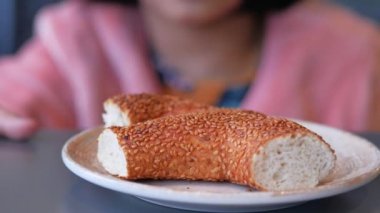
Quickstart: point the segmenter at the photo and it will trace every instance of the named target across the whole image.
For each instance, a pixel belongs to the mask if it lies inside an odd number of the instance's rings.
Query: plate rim
[[[83,166],[70,157],[68,153],[68,146],[79,138],[84,136],[103,127],[97,127],[83,131],[69,138],[65,143],[61,151],[61,157],[65,166],[76,175],[87,181],[99,186],[116,191],[138,197],[160,201],[195,204],[229,206],[233,205],[246,206],[293,203],[298,202],[304,202],[317,199],[330,197],[336,195],[350,191],[360,187],[374,180],[380,173],[380,150],[372,143],[364,138],[340,129],[308,121],[294,120],[302,125],[310,125],[325,128],[345,134],[349,134],[351,138],[354,137],[362,143],[366,143],[370,147],[376,149],[378,159],[377,164],[372,170],[349,179],[340,183],[333,185],[321,186],[308,190],[304,190],[288,192],[271,192],[253,191],[230,193],[225,194],[212,192],[182,191],[158,186],[148,185],[140,182],[124,180],[111,176],[104,175]],[[157,194],[161,195],[158,198]]]

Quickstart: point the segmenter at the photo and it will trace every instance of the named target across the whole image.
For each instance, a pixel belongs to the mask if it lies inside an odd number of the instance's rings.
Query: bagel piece
[[[115,126],[128,126],[131,124],[157,118],[163,116],[189,112],[197,110],[207,110],[213,108],[212,106],[191,101],[191,100],[180,98],[175,96],[141,93],[143,94],[118,95],[107,99],[104,103],[104,109],[103,120],[106,127]]]
[[[173,179],[219,181],[227,181],[252,187],[261,190],[273,191],[296,190],[314,187],[330,173],[334,166],[336,156],[330,146],[317,134],[294,122],[283,119],[270,117],[260,113],[249,111],[220,109],[167,116],[156,119],[134,124],[129,127],[113,127],[107,128],[99,135],[97,157],[102,166],[111,174],[128,180],[147,179]]]

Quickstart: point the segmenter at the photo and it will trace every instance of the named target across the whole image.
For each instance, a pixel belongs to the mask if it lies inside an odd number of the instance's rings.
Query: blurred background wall
[[[0,0],[0,54],[6,54],[15,52],[32,34],[34,17],[39,9],[44,6],[53,3],[60,1],[58,0]]]
[[[0,0],[0,55],[13,53],[18,50],[23,43],[32,35],[33,23],[34,18],[38,10],[43,6],[61,1],[59,0]],[[380,0],[330,0],[350,8],[365,16],[366,16],[380,24]]]

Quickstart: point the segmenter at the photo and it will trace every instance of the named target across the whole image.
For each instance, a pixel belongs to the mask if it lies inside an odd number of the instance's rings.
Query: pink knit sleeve
[[[88,5],[70,1],[58,4],[43,11],[37,19],[36,32],[57,67],[57,70],[67,82],[67,90],[71,95],[74,112],[77,119],[77,124],[79,128],[86,128],[101,124],[102,103],[106,98],[119,92],[120,81],[115,76],[105,54],[94,29],[89,12]]]
[[[380,71],[379,54],[375,54],[380,50],[378,31],[375,25],[351,12],[336,6],[330,5],[325,2],[303,1],[286,11],[274,14],[268,18],[259,71],[254,83],[243,104],[244,108],[253,109],[274,115],[313,121],[352,131],[380,130]]]
[[[37,38],[35,38],[22,48],[22,49],[17,55],[1,59],[0,64],[0,134],[5,134],[13,138],[20,138],[30,134],[40,126],[46,126],[58,128],[66,128],[74,126],[74,120],[69,102],[68,94],[64,92],[65,83],[60,76],[46,51]]]
[[[373,94],[372,97],[372,103],[371,107],[372,109],[370,113],[369,112],[370,118],[370,130],[373,131],[380,131],[380,32],[378,33],[377,46],[376,45],[377,49],[376,61],[377,63],[372,78],[372,82],[371,82]]]

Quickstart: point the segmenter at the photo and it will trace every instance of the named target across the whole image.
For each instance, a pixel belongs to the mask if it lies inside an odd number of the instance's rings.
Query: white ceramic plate
[[[182,209],[208,211],[233,212],[262,211],[283,208],[315,199],[331,196],[346,192],[361,186],[374,179],[380,173],[380,152],[373,144],[361,138],[343,131],[321,125],[307,122],[298,122],[321,135],[332,147],[336,151],[337,159],[336,167],[328,180],[316,187],[311,189],[293,192],[265,192],[253,191],[246,187],[228,183],[219,183],[196,181],[125,181],[107,174],[100,165],[96,158],[97,144],[96,139],[102,128],[98,128],[86,131],[75,136],[68,140],[62,151],[62,157],[65,164],[71,171],[87,181],[106,188],[136,196],[144,200],[161,205]]]

